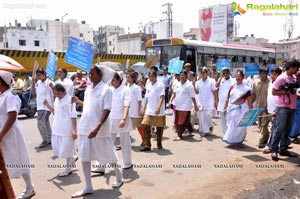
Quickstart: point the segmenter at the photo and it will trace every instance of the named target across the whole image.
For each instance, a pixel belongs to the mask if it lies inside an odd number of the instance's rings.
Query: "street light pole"
[[[68,13],[64,14],[61,18],[62,26],[62,52],[64,52],[64,30],[63,25],[64,27],[63,21],[64,17],[68,15]]]

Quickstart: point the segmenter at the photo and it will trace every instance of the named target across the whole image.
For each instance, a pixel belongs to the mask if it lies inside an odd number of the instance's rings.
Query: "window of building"
[[[36,47],[40,46],[40,42],[37,40],[34,41],[34,46]]]
[[[80,33],[80,37],[83,37],[83,33]]]
[[[19,46],[26,46],[26,40],[19,40]]]
[[[5,48],[6,48],[10,47],[8,46],[8,42],[5,42]]]

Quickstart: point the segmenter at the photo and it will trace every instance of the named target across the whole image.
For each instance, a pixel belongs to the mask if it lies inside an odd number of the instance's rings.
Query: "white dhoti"
[[[199,128],[199,132],[206,134],[211,133],[211,128],[213,127],[212,120],[212,110],[199,110],[197,114],[198,114]]]
[[[226,116],[225,117],[224,112],[219,112],[221,121],[222,129],[224,135],[227,129]]]

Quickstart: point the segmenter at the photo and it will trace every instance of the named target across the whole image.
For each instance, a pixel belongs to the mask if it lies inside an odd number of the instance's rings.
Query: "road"
[[[289,158],[281,157],[280,162],[273,162],[269,155],[262,154],[262,150],[257,148],[259,135],[256,126],[249,127],[247,136],[243,148],[239,149],[228,148],[226,144],[222,142],[222,135],[220,119],[214,119],[215,126],[213,135],[201,138],[198,133],[193,137],[186,137],[181,141],[174,141],[175,135],[172,129],[170,110],[167,110],[167,126],[164,132],[163,145],[164,149],[160,150],[155,149],[147,152],[140,152],[139,149],[140,140],[138,132],[134,130],[131,133],[132,140],[133,160],[134,165],[133,169],[124,171],[125,184],[120,188],[116,189],[110,188],[115,178],[112,169],[107,169],[105,176],[93,176],[92,181],[95,192],[91,195],[83,197],[87,199],[99,198],[108,199],[145,199],[166,198],[175,199],[180,198],[195,199],[238,198],[247,192],[257,189],[260,185],[266,182],[270,182],[296,169],[300,163],[299,158]],[[70,198],[70,195],[83,188],[84,184],[84,180],[80,162],[77,162],[75,172],[70,176],[62,178],[56,176],[63,169],[55,168],[51,168],[55,165],[64,165],[66,160],[53,159],[53,155],[50,145],[48,148],[40,149],[35,148],[42,142],[36,126],[36,119],[27,119],[20,116],[20,121],[24,131],[30,156],[31,163],[34,167],[32,170],[32,176],[36,189],[36,196],[33,198],[42,199],[51,199],[55,198],[60,199]],[[17,195],[24,189],[24,182],[20,179],[11,180],[15,191]],[[299,152],[299,145],[293,145],[292,152]],[[156,146],[155,138],[153,138],[153,146]],[[118,152],[119,158],[122,158],[120,150]]]

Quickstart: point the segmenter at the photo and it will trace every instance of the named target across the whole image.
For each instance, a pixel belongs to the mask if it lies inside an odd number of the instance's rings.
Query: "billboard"
[[[228,43],[228,37],[230,41],[231,39],[232,41],[233,29],[233,20],[230,14],[231,7],[231,3],[227,5],[219,5],[211,7],[205,8],[199,10],[199,24],[200,36],[200,40],[205,41],[215,42],[222,43]]]

